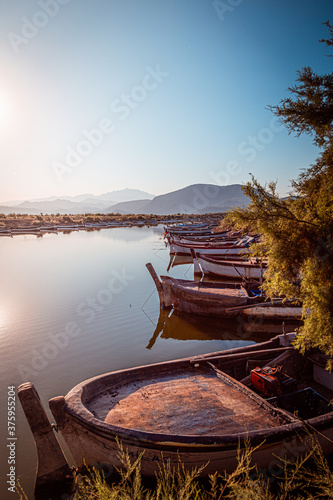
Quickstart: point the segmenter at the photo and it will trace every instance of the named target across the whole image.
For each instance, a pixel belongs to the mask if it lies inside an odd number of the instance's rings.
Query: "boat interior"
[[[216,355],[204,356],[181,362],[160,365],[159,369],[147,367],[107,375],[100,391],[92,387],[83,393],[83,401],[87,409],[98,419],[116,427],[150,433],[189,436],[211,436],[236,434],[267,429],[302,419],[307,420],[333,411],[333,407],[330,403],[333,399],[333,376],[326,371],[323,365],[324,360],[318,355],[303,356],[290,347],[281,347],[277,349],[267,349],[220,356]]]

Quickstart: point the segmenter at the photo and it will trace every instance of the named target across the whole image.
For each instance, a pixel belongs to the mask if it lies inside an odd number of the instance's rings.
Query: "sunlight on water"
[[[5,326],[7,321],[8,321],[8,311],[4,310],[0,305],[0,331]]]
[[[193,279],[193,266],[188,263],[173,267],[168,271],[169,253],[162,239],[162,228],[143,228],[104,229],[99,231],[44,235],[41,239],[31,235],[0,239],[0,251],[4,264],[0,286],[0,331],[2,346],[0,353],[1,394],[0,405],[5,408],[7,387],[29,381],[34,384],[47,411],[49,398],[66,393],[77,384],[88,378],[110,371],[240,346],[265,339],[243,335],[237,324],[179,315],[175,313],[170,315],[160,310],[158,296],[145,264],[151,261],[158,274],[169,274],[177,278]],[[17,400],[17,435],[18,441],[17,470],[28,495],[33,486],[36,458],[33,439],[21,408]],[[3,447],[0,454],[2,462],[1,470],[7,470],[6,451]],[[4,436],[7,430],[3,428],[1,432]]]

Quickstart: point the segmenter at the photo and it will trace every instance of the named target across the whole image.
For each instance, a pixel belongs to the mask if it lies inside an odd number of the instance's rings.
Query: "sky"
[[[290,135],[266,106],[276,105],[289,94],[287,88],[295,84],[298,70],[307,65],[320,74],[332,72],[332,58],[327,57],[329,50],[319,40],[328,36],[328,29],[322,24],[327,20],[333,21],[333,0],[5,0],[0,0],[1,65],[0,80],[0,163],[1,167],[0,202],[90,193],[95,195],[124,188],[136,188],[157,195],[198,183],[225,185],[248,182],[250,172],[262,183],[277,181],[280,195],[289,193],[291,179],[296,179],[303,168],[309,167],[320,153],[310,136],[300,137]]]

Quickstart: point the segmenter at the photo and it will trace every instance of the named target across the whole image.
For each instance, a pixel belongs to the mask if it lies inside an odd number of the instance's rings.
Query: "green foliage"
[[[272,182],[263,187],[252,175],[252,181],[243,186],[243,192],[252,199],[248,209],[237,209],[230,213],[224,222],[245,229],[256,230],[262,234],[262,238],[269,264],[265,284],[266,291],[271,296],[284,295],[288,298],[299,297],[303,304],[304,324],[299,330],[296,345],[302,352],[309,347],[319,347],[329,355],[333,355],[333,126],[333,74],[319,76],[307,67],[298,72],[297,85],[289,89],[296,97],[282,100],[280,105],[271,108],[290,130],[298,135],[302,133],[311,133],[314,137],[314,143],[322,148],[320,155],[315,164],[303,170],[296,181],[292,181],[292,191],[289,197],[281,200],[276,191],[276,183]],[[333,46],[333,29],[329,23],[325,23],[329,28],[332,39],[324,41],[327,46]]]

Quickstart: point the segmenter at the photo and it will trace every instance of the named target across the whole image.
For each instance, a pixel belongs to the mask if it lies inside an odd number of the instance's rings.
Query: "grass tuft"
[[[279,459],[283,469],[283,473],[276,477],[267,475],[263,476],[258,470],[257,466],[252,464],[252,456],[258,447],[252,447],[249,438],[245,444],[245,448],[241,450],[239,445],[237,456],[237,467],[230,473],[223,471],[210,475],[208,479],[204,480],[200,477],[207,464],[187,471],[179,456],[179,464],[175,467],[171,467],[169,460],[162,460],[155,475],[155,480],[148,483],[141,474],[141,464],[143,457],[143,453],[133,462],[127,450],[123,448],[122,443],[118,441],[118,456],[123,466],[116,469],[116,473],[106,480],[104,472],[94,468],[87,468],[87,475],[77,475],[72,490],[72,496],[64,495],[60,497],[72,500],[219,500],[223,499],[236,500],[298,500],[333,499],[333,473],[317,440],[310,434],[306,439],[309,451],[294,459]],[[18,481],[17,491],[21,500],[29,500]]]

